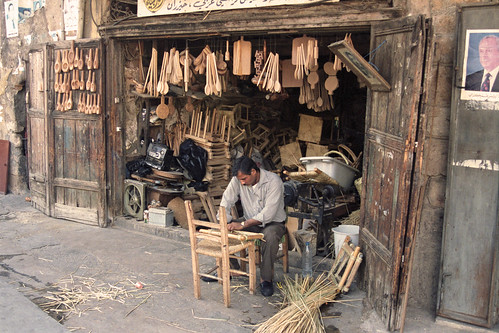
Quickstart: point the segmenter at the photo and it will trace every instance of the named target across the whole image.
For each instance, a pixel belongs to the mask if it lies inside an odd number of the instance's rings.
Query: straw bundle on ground
[[[284,303],[282,303],[287,305],[280,311],[261,325],[255,332],[261,333],[264,332],[268,333],[293,332],[308,333],[325,332],[320,311],[320,308],[323,304],[334,301],[336,297],[340,292],[336,284],[327,278],[326,274],[322,274],[314,280],[310,278],[292,280],[285,276],[285,282],[282,289],[285,297]]]

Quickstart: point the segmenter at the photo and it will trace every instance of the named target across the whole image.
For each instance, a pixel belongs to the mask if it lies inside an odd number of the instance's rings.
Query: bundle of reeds
[[[310,333],[325,332],[320,310],[320,308],[323,304],[334,301],[340,291],[335,283],[327,278],[327,275],[323,273],[314,280],[311,278],[300,278],[296,277],[294,280],[285,276],[285,281],[282,288],[284,295],[284,308],[261,325],[256,331],[257,333],[265,332],[269,333],[292,332]]]

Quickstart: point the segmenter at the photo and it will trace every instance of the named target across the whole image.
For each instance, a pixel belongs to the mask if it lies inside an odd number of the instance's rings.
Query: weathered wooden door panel
[[[51,205],[54,217],[63,218],[103,226],[107,223],[106,210],[106,185],[105,153],[106,149],[104,132],[105,126],[103,114],[84,114],[76,111],[79,94],[85,93],[95,98],[97,94],[101,94],[101,101],[105,100],[103,87],[105,62],[101,60],[99,69],[85,70],[85,80],[91,72],[95,76],[96,94],[88,91],[73,91],[73,110],[62,112],[51,108],[49,114],[49,130],[51,134],[49,138],[49,158],[52,163],[51,173],[53,180],[51,190]],[[76,42],[85,55],[91,49],[100,48],[100,58],[103,59],[102,44],[97,41]],[[59,44],[54,48],[54,52],[58,49],[68,49],[70,44]],[[55,103],[57,97],[55,93],[51,98]],[[49,73],[54,79],[54,71]]]
[[[456,72],[451,115],[450,143],[442,252],[442,258],[437,315],[491,328],[498,319],[499,293],[499,275],[498,271],[499,251],[498,241],[499,205],[499,103],[497,99],[484,100],[484,95],[469,99],[462,99],[463,67],[465,63],[466,39],[468,34],[480,34],[479,38],[492,33],[499,36],[499,5],[476,5],[463,7],[459,14],[458,40],[456,66]],[[476,45],[469,44],[469,57]]]
[[[78,112],[77,108],[80,94],[91,95],[95,104],[97,94],[101,94],[101,101],[105,100],[103,85],[105,62],[100,60],[100,69],[84,70],[86,81],[90,72],[95,74],[96,92],[81,90],[73,90],[73,106],[71,110],[65,111],[55,110],[60,95],[54,91],[55,74],[54,65],[56,51],[70,49],[70,42],[60,42],[46,47],[44,53],[32,53],[30,68],[36,68],[30,74],[30,96],[28,125],[29,129],[29,152],[30,184],[34,205],[50,216],[103,226],[107,225],[105,150],[106,152],[104,112],[100,114],[87,114]],[[87,55],[90,49],[100,48],[100,58],[104,59],[102,49],[103,45],[97,41],[86,40],[75,44]],[[36,67],[45,68],[44,77],[39,78]],[[42,98],[37,90],[31,95],[31,91],[37,89],[44,93]],[[69,81],[74,73],[68,72]],[[39,67],[39,62],[44,63],[43,67]]]
[[[365,199],[362,203],[362,211],[361,240],[365,247],[366,263],[364,270],[364,277],[368,298],[389,329],[391,330],[400,328],[399,308],[401,303],[399,291],[401,267],[405,244],[408,223],[415,223],[408,218],[408,210],[416,135],[419,115],[418,106],[421,92],[425,45],[424,22],[423,17],[409,17],[372,26],[371,49],[381,45],[372,61],[392,87],[390,92],[369,91],[367,107],[365,153],[363,173]]]
[[[54,115],[54,144],[55,148],[54,161],[55,169],[54,188],[55,216],[90,223],[98,223],[101,205],[100,184],[99,164],[103,159],[104,150],[100,148],[99,140],[102,136],[100,126],[100,117],[92,117],[88,115]]]
[[[29,164],[28,168],[29,178],[29,185],[32,205],[46,214],[49,214],[49,209],[47,191],[47,149],[46,106],[46,55],[46,50],[35,50],[29,53],[29,59],[27,77],[27,85],[28,89],[27,100],[27,122],[28,150],[27,155]]]

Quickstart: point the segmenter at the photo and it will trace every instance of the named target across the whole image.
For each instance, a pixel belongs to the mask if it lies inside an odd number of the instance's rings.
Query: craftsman
[[[253,160],[245,156],[236,159],[232,170],[233,176],[223,195],[220,205],[226,208],[228,222],[232,221],[231,209],[240,198],[244,217],[244,222],[233,222],[228,225],[228,230],[242,230],[263,233],[265,239],[261,243],[262,260],[260,266],[260,275],[261,279],[260,288],[262,295],[270,297],[273,293],[273,269],[277,256],[280,241],[285,233],[285,226],[286,214],[284,208],[284,189],[283,184],[279,176],[271,172],[259,168]]]

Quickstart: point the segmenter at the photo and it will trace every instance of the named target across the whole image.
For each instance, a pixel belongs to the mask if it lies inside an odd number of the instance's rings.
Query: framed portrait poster
[[[392,86],[382,77],[372,65],[368,62],[352,47],[344,40],[330,44],[328,47],[346,66],[355,73],[357,77],[371,89],[377,91],[390,91]]]
[[[499,80],[498,76],[499,66],[499,29],[468,29],[466,32],[463,64],[462,81],[459,85],[462,87],[460,99],[465,100],[490,101],[499,101]]]

